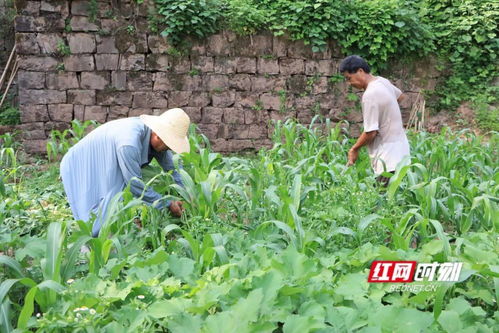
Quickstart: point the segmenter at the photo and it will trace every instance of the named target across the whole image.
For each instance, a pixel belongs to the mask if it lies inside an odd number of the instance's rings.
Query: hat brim
[[[165,128],[160,128],[157,124],[158,116],[146,115],[140,115],[140,119],[155,133],[159,136],[162,141],[167,145],[169,149],[176,153],[181,153],[190,152],[190,146],[188,138],[186,136],[182,137],[177,136],[173,134],[174,132],[171,126],[173,125],[168,124],[166,129],[170,128],[172,130],[165,130]]]

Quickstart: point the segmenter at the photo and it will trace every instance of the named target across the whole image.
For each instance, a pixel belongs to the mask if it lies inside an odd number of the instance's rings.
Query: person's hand
[[[138,228],[138,229],[142,229],[143,227],[142,223],[140,218],[136,217],[135,219],[134,217],[134,222]]]
[[[348,153],[348,157],[347,166],[351,166],[354,165],[357,159],[359,154],[358,150],[351,148]]]
[[[172,215],[176,217],[180,217],[182,214],[184,210],[182,201],[172,201],[169,208]]]

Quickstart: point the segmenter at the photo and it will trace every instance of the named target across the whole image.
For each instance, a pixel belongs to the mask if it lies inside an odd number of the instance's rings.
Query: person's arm
[[[363,132],[360,136],[357,141],[348,152],[348,160],[347,165],[349,166],[353,165],[356,161],[357,160],[360,148],[372,142],[376,136],[378,132],[379,131],[375,130],[373,131],[367,132]]]
[[[392,84],[393,89],[396,99],[397,97],[397,102],[400,104],[405,98],[405,96],[401,90],[399,88]]]
[[[362,102],[363,122],[364,132],[360,136],[357,141],[348,152],[348,157],[347,166],[353,165],[357,160],[360,148],[371,143],[374,139],[378,133],[379,127],[379,108],[378,101],[370,96],[366,96]]]
[[[118,162],[124,179],[127,184],[130,184],[130,190],[135,197],[141,197],[144,202],[151,205],[156,202],[155,208],[162,209],[166,207],[170,207],[171,202],[165,199],[150,187],[145,187],[145,184],[140,180],[142,177],[140,162],[140,152],[135,146],[123,146],[118,148],[117,153]],[[137,178],[139,179],[132,179]]]
[[[173,160],[173,156],[172,151],[169,150],[161,154],[157,154],[155,155],[158,162],[161,166],[165,172],[170,171],[172,171],[172,176],[175,181],[178,185],[184,187],[181,176],[175,168]],[[179,162],[179,169],[182,169],[181,159]]]
[[[397,102],[400,104],[405,98],[405,96],[402,92],[397,99]]]
[[[172,152],[169,150],[163,153],[155,153],[154,155],[158,162],[160,164],[164,171],[168,171],[173,170],[172,175],[176,183],[180,186],[184,186],[180,175],[175,169]],[[180,217],[183,211],[183,205],[182,201],[171,201],[169,206],[170,210],[174,216]],[[179,162],[179,168],[183,168],[180,160]]]

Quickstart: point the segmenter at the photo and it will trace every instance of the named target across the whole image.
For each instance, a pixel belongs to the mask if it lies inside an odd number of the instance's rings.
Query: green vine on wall
[[[337,41],[344,54],[358,54],[366,58],[375,70],[386,69],[389,60],[403,59],[417,59],[432,53],[437,56],[447,77],[437,90],[438,102],[433,106],[437,109],[454,109],[463,101],[491,104],[497,102],[498,88],[491,83],[498,75],[497,55],[499,50],[499,44],[497,23],[499,19],[499,2],[490,0],[300,0],[155,0],[157,13],[151,21],[152,25],[174,44],[179,44],[189,36],[204,38],[222,29],[230,29],[239,34],[251,34],[261,30],[270,30],[276,35],[287,35],[292,39],[311,45],[313,52],[324,51],[331,40]]]
[[[494,102],[499,93],[498,87],[490,84],[491,80],[497,78],[498,72],[499,37],[497,23],[499,19],[499,2],[495,1],[473,0],[450,1],[440,0],[426,0],[422,19],[432,25],[432,31],[435,37],[435,43],[439,56],[448,62],[448,76],[444,86],[438,92],[440,98],[438,108],[454,108],[462,101],[472,101],[490,103]]]

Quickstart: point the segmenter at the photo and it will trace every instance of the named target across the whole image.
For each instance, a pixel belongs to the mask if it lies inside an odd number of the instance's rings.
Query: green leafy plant
[[[179,198],[185,202],[186,211],[180,219],[142,203],[127,188],[111,201],[99,237],[91,237],[92,221],[73,221],[64,194],[56,163],[45,168],[46,160],[30,166],[18,160],[17,168],[23,177],[13,180],[5,176],[5,167],[0,170],[0,324],[1,330],[78,331],[247,331],[353,331],[367,328],[382,331],[435,331],[464,330],[496,331],[498,245],[497,240],[498,220],[497,133],[491,131],[486,138],[467,131],[456,132],[446,129],[437,134],[408,132],[412,156],[399,165],[387,188],[378,187],[367,154],[361,154],[355,166],[346,167],[346,155],[353,141],[345,135],[344,123],[334,124],[317,116],[306,126],[291,120],[275,122],[271,146],[253,155],[222,155],[211,150],[209,141],[192,126],[189,134],[190,152],[175,156],[174,165],[182,166],[183,187],[174,185],[170,174],[157,172],[159,165],[153,165],[145,172],[152,175],[146,184],[165,194],[164,199]],[[366,282],[372,260],[413,261],[420,263],[460,262],[463,266],[458,282],[422,281],[420,285],[431,289],[418,292],[394,291],[389,284]],[[15,147],[15,140],[5,136],[4,148]],[[81,137],[85,131],[77,126],[75,136]],[[137,218],[141,219],[141,228],[136,226]]]
[[[265,8],[261,8],[258,6],[259,2],[252,0],[233,0],[227,2],[227,9],[224,15],[229,29],[241,35],[249,35],[254,34],[258,31],[264,29],[268,19],[268,12]]]
[[[496,100],[497,88],[489,84],[493,78],[497,76],[498,70],[496,65],[498,49],[497,40],[497,32],[494,24],[499,16],[499,4],[489,1],[469,0],[453,3],[437,0],[427,0],[425,4],[425,12],[424,19],[431,24],[435,37],[435,42],[439,49],[438,54],[446,60],[446,66],[450,67],[449,74],[442,87],[436,91],[440,98],[438,108],[448,109],[457,107],[461,101],[467,101],[477,98],[488,99],[490,103]]]
[[[71,54],[71,52],[69,46],[63,41],[59,41],[57,45],[57,52],[62,56],[67,56]]]
[[[168,38],[171,43],[175,45],[180,45],[186,36],[194,36],[198,38],[206,37],[212,34],[217,30],[221,16],[221,3],[216,0],[184,0],[180,1],[170,0],[155,0],[158,9],[157,12],[158,16],[154,22],[161,27],[161,35]]]
[[[195,68],[193,69],[190,71],[189,70],[189,75],[192,76],[196,76],[200,74],[200,70]]]
[[[0,164],[4,169],[11,168],[15,168],[17,164],[16,149],[17,144],[16,143],[13,135],[9,133],[5,133],[7,134],[0,135]]]
[[[16,125],[20,123],[20,114],[19,109],[8,104],[5,104],[0,110],[0,125]]]
[[[97,18],[98,6],[97,0],[90,0],[88,6],[89,14],[89,18],[90,22],[95,22],[96,18]]]
[[[287,100],[287,94],[286,90],[279,90],[278,93],[279,97],[279,101],[280,105],[279,106],[279,110],[281,113],[285,113],[287,108],[286,104]]]
[[[375,71],[389,69],[390,60],[412,60],[428,55],[437,56],[446,77],[435,91],[436,102],[431,105],[437,109],[454,109],[463,101],[485,100],[489,105],[496,100],[497,88],[489,83],[497,74],[497,32],[495,28],[499,12],[497,4],[491,1],[475,0],[460,1],[455,4],[445,0],[414,1],[410,0],[370,1],[301,1],[279,0],[275,1],[231,0],[223,1],[211,0],[207,1],[189,0],[184,1],[156,0],[157,14],[151,16],[150,23],[175,45],[185,44],[189,36],[204,38],[226,27],[241,35],[252,34],[260,30],[268,29],[278,36],[284,35],[311,45],[312,51],[317,52],[326,50],[331,39],[337,41],[344,54],[358,54],[366,58]]]
[[[70,147],[77,143],[85,134],[85,132],[89,126],[96,126],[99,124],[97,122],[88,120],[82,123],[76,119],[71,121],[71,128],[63,131],[52,130],[50,134],[50,138],[46,145],[47,154],[49,161],[55,160],[61,157],[68,151]]]
[[[263,109],[263,102],[261,100],[257,100],[253,106],[252,107],[251,106],[252,110],[257,111],[262,111]]]
[[[129,34],[134,34],[136,30],[135,26],[133,25],[127,25],[126,28],[126,32]]]

